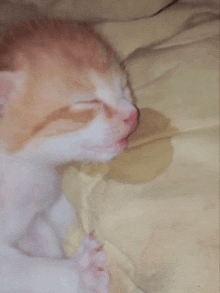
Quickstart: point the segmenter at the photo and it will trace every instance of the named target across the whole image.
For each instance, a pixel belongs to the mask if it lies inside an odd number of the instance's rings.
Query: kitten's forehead
[[[86,95],[92,97],[92,95],[97,98],[110,105],[116,102],[114,92],[119,91],[126,83],[127,79],[125,73],[121,68],[116,59],[111,62],[107,71],[98,71],[94,68],[82,68],[76,67],[73,63],[69,62],[63,57],[54,59],[54,56],[50,56],[46,53],[38,53],[38,63],[28,64],[25,70],[27,74],[33,81],[31,87],[35,87],[39,94],[40,90],[45,98],[45,93],[47,90],[48,96],[58,95],[62,97],[63,102],[66,103],[69,98],[79,100],[85,100]]]

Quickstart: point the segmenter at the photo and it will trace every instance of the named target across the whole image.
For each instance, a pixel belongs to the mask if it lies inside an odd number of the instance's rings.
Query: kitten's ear
[[[25,76],[24,72],[13,72],[5,71],[1,72],[0,73],[0,116],[3,116],[7,102],[17,97],[24,87],[25,80]]]

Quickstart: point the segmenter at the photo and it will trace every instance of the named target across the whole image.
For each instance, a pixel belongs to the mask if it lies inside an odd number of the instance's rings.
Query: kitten
[[[2,118],[1,123],[1,147],[0,160],[1,164],[0,193],[0,287],[2,293],[73,293],[108,292],[109,273],[106,267],[106,255],[93,234],[88,235],[82,242],[74,259],[66,259],[61,246],[61,241],[66,228],[70,225],[74,216],[73,210],[62,194],[60,180],[56,173],[56,166],[72,161],[97,162],[107,162],[123,151],[127,144],[126,138],[135,129],[137,118],[137,111],[132,103],[125,73],[119,66],[114,51],[86,24],[74,24],[69,21],[52,19],[29,21],[18,25],[3,34],[0,45],[0,101]]]

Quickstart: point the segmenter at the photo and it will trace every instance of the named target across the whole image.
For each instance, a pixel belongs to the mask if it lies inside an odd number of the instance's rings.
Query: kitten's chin
[[[123,152],[123,151],[127,146],[128,142],[124,139],[116,143],[106,146],[101,146],[85,147],[85,150],[90,159],[89,160],[93,162],[102,163],[106,163],[110,161]]]

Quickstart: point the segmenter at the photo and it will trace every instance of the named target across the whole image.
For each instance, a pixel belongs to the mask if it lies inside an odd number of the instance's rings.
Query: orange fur
[[[48,72],[41,74],[33,74],[33,71],[29,73],[30,77],[27,85],[23,93],[16,99],[7,105],[5,114],[2,121],[2,127],[3,131],[2,136],[3,140],[7,142],[7,148],[10,153],[12,153],[22,149],[30,139],[33,139],[34,135],[39,134],[40,130],[44,130],[42,128],[55,120],[62,119],[72,120],[73,123],[79,122],[85,126],[95,116],[89,111],[62,111],[71,106],[74,93],[87,90],[85,89],[93,89],[91,84],[89,88],[89,82],[84,75],[84,81],[86,84],[74,84],[73,74],[67,70],[59,70],[61,69],[58,65],[54,72],[54,76],[50,76]],[[62,113],[61,117],[56,113]],[[44,67],[42,67],[42,71],[45,72]],[[72,82],[69,81],[72,76]]]
[[[110,67],[115,60],[115,55],[110,46],[105,44],[86,24],[73,24],[69,21],[65,20],[46,20],[30,21],[17,26],[6,32],[3,36],[0,46],[0,70],[24,71],[27,76],[27,81],[23,90],[17,98],[7,104],[5,114],[2,121],[2,127],[3,131],[1,135],[3,139],[7,144],[7,150],[11,153],[21,150],[26,144],[29,141],[35,137],[55,135],[72,131],[86,125],[93,119],[95,114],[93,110],[83,111],[73,111],[69,109],[73,101],[73,95],[81,93],[92,94],[95,88],[88,75],[89,70],[93,70],[102,75],[108,74]],[[105,112],[109,118],[112,114],[111,109],[105,107]]]
[[[34,64],[38,63],[38,59],[41,54],[45,54],[49,55],[73,65],[76,69],[87,69],[92,68],[99,72],[106,72],[115,56],[114,52],[110,46],[104,43],[102,39],[96,34],[92,30],[87,24],[83,23],[74,24],[71,21],[58,19],[40,19],[25,22],[12,28],[4,33],[0,46],[0,58],[1,70],[19,70],[23,65],[23,61],[26,59],[29,63]]]
[[[104,105],[104,110],[106,117],[106,118],[111,119],[112,118],[114,114],[114,110],[110,107],[109,106],[104,104],[103,107]]]

